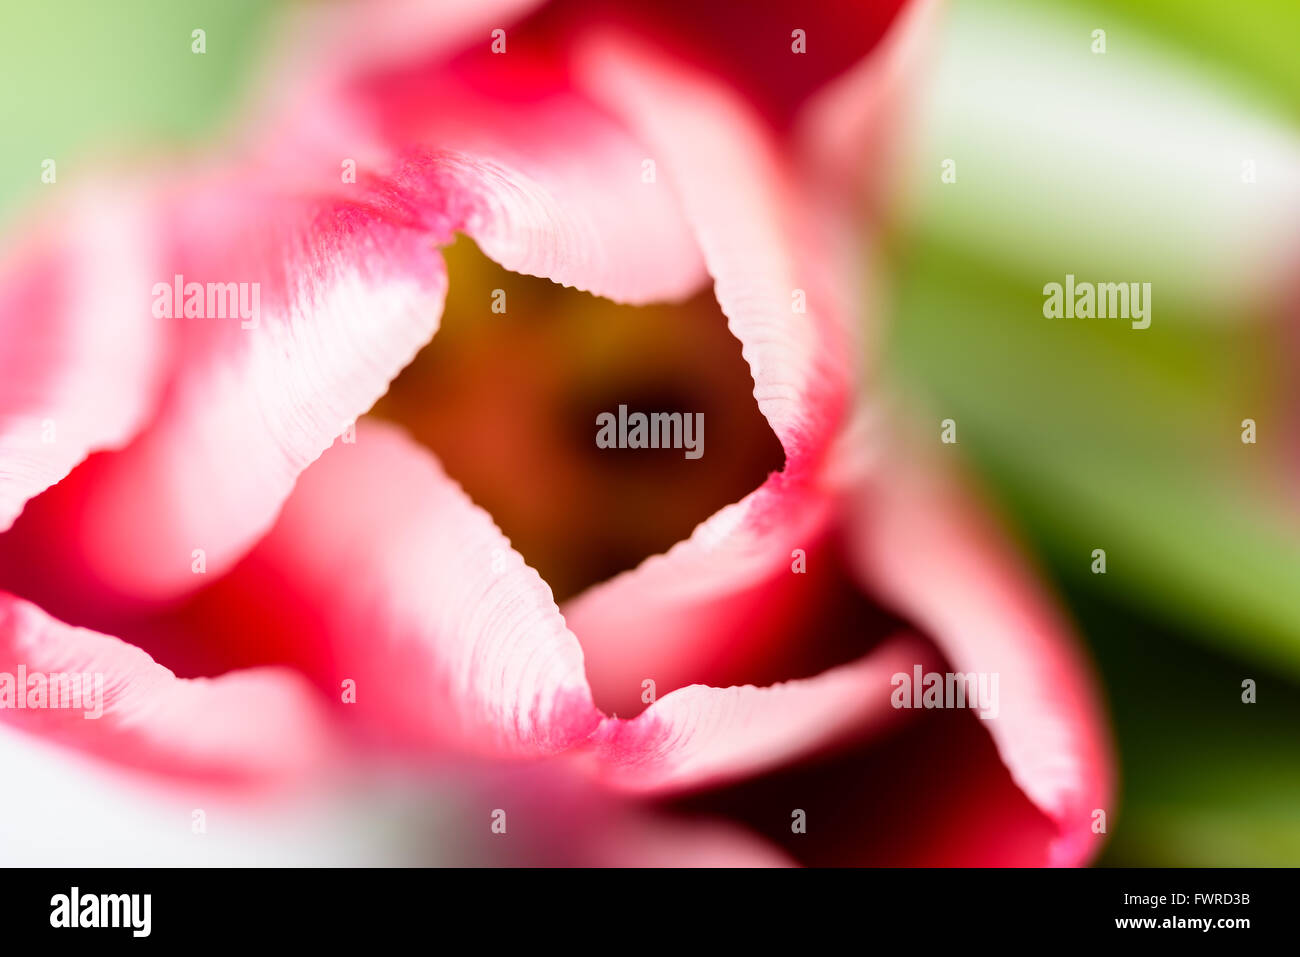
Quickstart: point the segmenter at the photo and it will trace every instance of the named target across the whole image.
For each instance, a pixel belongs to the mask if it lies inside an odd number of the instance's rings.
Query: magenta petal
[[[636,304],[685,298],[703,284],[705,277],[699,251],[671,195],[639,182],[640,150],[613,126],[576,100],[511,111],[483,102],[479,113],[499,112],[519,133],[506,138],[490,134],[492,124],[438,132],[439,151],[403,163],[395,177],[434,222],[469,234],[489,257],[511,271],[545,278],[620,302]]]
[[[357,74],[376,67],[389,67],[413,60],[435,59],[478,44],[486,47],[492,40],[492,29],[505,29],[545,0],[476,0],[472,4],[457,0],[348,0],[341,2],[315,4],[290,23],[289,41],[296,41],[299,48],[283,58],[283,81],[303,88],[303,92],[322,97]]]
[[[339,443],[305,473],[272,533],[254,555],[260,569],[275,576],[326,617],[310,651],[320,659],[310,667],[336,688],[354,681],[357,712],[393,740],[439,743],[486,754],[537,754],[558,751],[586,738],[600,722],[583,671],[582,651],[555,606],[549,588],[512,548],[490,519],[444,474],[434,457],[396,428],[366,420],[358,429],[355,445]]]
[[[890,707],[891,677],[898,672],[910,673],[914,664],[934,658],[931,650],[917,639],[897,638],[857,662],[828,670],[813,678],[791,681],[763,688],[748,686],[721,689],[695,685],[672,691],[631,721],[608,720],[595,738],[604,778],[618,788],[641,792],[675,791],[720,784],[778,766],[832,745],[876,731],[899,714]]]
[[[155,266],[157,283],[244,283],[249,296],[257,290],[261,311],[251,318],[174,316],[166,320],[180,337],[180,356],[158,418],[133,446],[98,463],[94,481],[87,483],[81,522],[86,561],[101,579],[129,595],[165,596],[206,583],[194,570],[199,550],[209,576],[227,569],[270,525],[299,473],[387,389],[388,384],[430,338],[437,325],[447,282],[442,260],[427,234],[411,225],[403,208],[370,201],[288,199],[226,182],[186,191],[171,198],[168,233],[171,249]]]
[[[1083,864],[1097,852],[1101,838],[1091,830],[1096,809],[1111,813],[1113,757],[1091,667],[1077,647],[1070,632],[979,503],[956,480],[933,469],[891,466],[876,474],[856,502],[853,541],[864,586],[928,632],[956,671],[999,674],[999,714],[983,722],[1017,785],[1057,826],[1058,834],[1049,851],[1053,864]]]
[[[691,683],[704,665],[737,640],[743,626],[772,595],[764,589],[789,570],[791,552],[817,542],[829,514],[829,501],[811,486],[786,483],[778,475],[755,492],[713,516],[666,553],[646,559],[639,567],[591,588],[565,604],[564,614],[586,653],[588,675],[601,700],[617,701],[637,696],[642,679],[653,676],[665,690]]]
[[[0,719],[47,741],[55,741],[122,764],[163,773],[244,784],[259,784],[284,779],[319,766],[331,750],[329,721],[317,695],[301,677],[284,670],[267,668],[230,673],[215,679],[180,680],[140,650],[116,638],[59,623],[28,602],[0,592],[0,701]],[[67,675],[81,675],[82,707],[50,707],[54,699],[33,697],[38,686]],[[6,683],[13,694],[24,694],[26,707],[6,697]],[[25,676],[27,688],[17,688],[20,673]]]
[[[896,184],[899,148],[910,133],[906,125],[922,112],[918,108],[938,42],[942,0],[911,0],[901,10],[878,47],[804,104],[798,117],[796,139],[806,176],[833,207],[829,214],[851,217],[861,212],[845,203],[851,198],[865,199],[873,206],[887,203]]]
[[[121,446],[142,426],[156,401],[167,354],[167,329],[149,313],[149,289],[156,275],[156,231],[151,210],[139,204],[133,187],[119,182],[111,193],[107,188],[83,188],[20,238],[24,249],[9,251],[0,278],[0,531],[8,530],[28,500],[60,480],[91,452]]]
[[[621,302],[636,303],[680,299],[695,292],[707,280],[699,248],[671,186],[647,175],[645,163],[653,157],[633,136],[570,84],[567,76],[553,65],[537,64],[522,54],[490,57],[490,68],[434,68],[364,79],[341,93],[330,124],[296,132],[320,158],[322,169],[336,168],[338,155],[363,155],[364,167],[388,177],[436,233],[466,232],[489,256],[511,271],[543,277]]]

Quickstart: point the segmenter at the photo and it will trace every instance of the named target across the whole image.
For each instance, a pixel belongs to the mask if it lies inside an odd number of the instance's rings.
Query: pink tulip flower
[[[889,167],[889,147],[936,13],[929,3],[749,3],[742,18],[727,3],[398,2],[316,7],[304,15],[244,140],[218,157],[72,185],[11,239],[0,282],[0,675],[102,675],[102,714],[14,700],[0,711],[0,757],[13,771],[0,853],[37,860],[57,846],[75,862],[219,860],[216,818],[267,849],[226,850],[237,860],[303,860],[285,841],[287,807],[346,817],[371,783],[397,778],[429,801],[394,815],[430,863],[1081,865],[1098,853],[1112,796],[1112,755],[1091,672],[1068,627],[942,445],[910,439],[873,372],[862,241]],[[425,448],[398,425],[365,416],[437,331],[450,276],[440,249],[464,233],[497,265],[625,304],[674,303],[710,288],[753,379],[753,398],[784,453],[784,467],[669,549],[557,606],[551,588]],[[931,707],[899,681],[937,672],[992,676],[996,708]],[[187,842],[200,812],[215,823],[204,851]],[[369,818],[360,841],[381,840]]]

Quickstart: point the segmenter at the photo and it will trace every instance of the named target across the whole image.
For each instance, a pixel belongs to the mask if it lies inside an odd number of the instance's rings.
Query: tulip
[[[40,828],[75,817],[58,845],[77,860],[654,864],[1084,864],[1099,850],[1110,805],[1112,757],[1090,667],[1062,617],[945,447],[918,441],[870,368],[873,315],[860,316],[861,240],[882,183],[861,183],[860,164],[874,158],[887,179],[888,149],[935,13],[931,5],[756,4],[738,19],[727,5],[445,4],[396,2],[312,9],[298,23],[264,111],[229,155],[78,189],[28,231],[0,281],[5,331],[0,369],[0,670],[103,674],[101,719],[61,709],[1,711],[0,759],[19,767],[0,846],[19,858],[49,859]],[[496,265],[622,304],[679,303],[710,289],[753,379],[753,399],[785,456],[782,467],[670,548],[556,605],[551,587],[409,429],[368,413],[435,334],[454,273],[440,251],[464,234]],[[997,711],[892,708],[892,676],[915,671],[996,675]],[[257,291],[256,323],[153,309],[155,287],[189,282]],[[387,838],[367,807],[394,793],[407,844]]]

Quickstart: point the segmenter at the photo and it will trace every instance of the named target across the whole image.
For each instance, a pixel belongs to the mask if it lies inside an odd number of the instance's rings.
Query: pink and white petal
[[[114,637],[60,623],[29,602],[0,592],[0,681],[9,688],[0,687],[0,719],[48,742],[57,742],[115,763],[174,776],[253,786],[281,783],[321,767],[333,749],[329,718],[314,690],[301,678],[283,669],[260,669],[230,673],[214,679],[180,680],[140,650]],[[80,698],[64,678],[79,677]],[[59,689],[57,708],[49,690],[57,680]],[[20,674],[26,676],[26,687],[20,687]]]
[[[102,581],[130,596],[163,597],[194,588],[204,580],[193,573],[194,551],[203,549],[208,575],[226,570],[270,525],[300,472],[358,415],[367,410],[436,330],[446,287],[445,267],[429,235],[413,223],[405,206],[372,200],[289,199],[227,181],[179,191],[170,203],[168,268],[158,276],[168,301],[175,275],[196,283],[236,283],[248,296],[248,318],[170,318],[181,338],[178,366],[155,422],[129,449],[101,461],[79,507],[85,561]]]
[[[811,547],[831,513],[817,475],[823,454],[840,423],[849,390],[851,350],[844,311],[817,264],[817,244],[800,216],[798,190],[763,128],[741,103],[684,67],[664,62],[627,40],[608,36],[588,42],[581,72],[590,93],[623,118],[650,146],[662,175],[677,190],[703,250],[719,303],[753,373],[757,403],[786,450],[786,468],[750,495],[701,524],[688,540],[576,598],[566,606],[566,617],[582,641],[596,692],[651,674],[688,675],[729,641],[767,585],[787,571],[793,549]],[[797,311],[800,295],[806,295],[807,312]]]
[[[879,733],[901,714],[891,707],[892,677],[936,660],[932,648],[916,638],[901,637],[882,645],[864,658],[813,677],[760,688],[751,685],[721,689],[695,685],[672,691],[632,720],[608,719],[593,738],[602,778],[616,788],[639,793],[665,793],[722,785],[813,754],[827,748]]]
[[[88,453],[123,446],[143,425],[155,404],[168,357],[168,330],[151,315],[149,293],[157,268],[155,212],[144,204],[133,184],[117,183],[112,187],[83,187],[55,206],[35,225],[16,234],[23,247],[5,252],[0,269],[0,532],[10,528],[28,500],[64,478]]]
[[[920,458],[894,457],[880,466],[849,504],[852,526],[850,538],[864,587],[931,636],[956,671],[999,674],[999,714],[983,722],[1018,787],[1055,823],[1058,833],[1050,848],[1049,863],[1064,865],[1085,863],[1099,847],[1092,829],[1094,809],[1111,810],[1113,762],[1106,723],[1091,668],[1063,620],[976,497],[956,478]]]
[[[959,867],[1045,866],[1058,827],[1016,786],[977,714],[970,709],[899,710],[904,717],[889,733],[717,787],[673,798],[671,806],[680,812],[720,816],[747,827],[807,866]],[[791,811],[802,810],[808,827],[801,833],[791,831]]]
[[[331,115],[340,128],[319,136],[313,149],[367,158],[361,166],[394,178],[435,230],[464,230],[500,265],[513,271],[546,278],[618,301],[636,304],[686,298],[708,280],[699,247],[670,185],[645,179],[646,147],[573,87],[566,73],[554,63],[538,62],[521,53],[409,73],[386,74],[360,82],[341,96]],[[337,178],[338,159],[326,168]]]
[[[352,163],[360,172],[398,180],[407,200],[426,215],[433,231],[464,230],[506,269],[547,278],[622,302],[639,303],[685,298],[707,280],[698,248],[670,187],[645,179],[646,151],[627,130],[575,88],[556,41],[521,43],[506,55],[493,54],[489,25],[503,29],[537,3],[507,0],[472,5],[383,0],[378,4],[343,4],[308,11],[296,33],[305,58],[327,66],[292,70],[290,86],[316,71],[329,79],[324,89],[313,83],[307,98],[279,110],[249,147],[258,167],[328,190],[339,187],[341,164]]]
[[[741,501],[725,508],[700,525],[690,538],[673,546],[668,552],[648,558],[636,568],[588,589],[564,605],[565,618],[583,645],[591,685],[602,705],[622,711],[638,698],[641,681],[652,676],[662,688],[677,688],[699,680],[766,615],[775,616],[789,602],[797,600],[789,566],[795,549],[808,549],[821,538],[830,514],[830,499],[806,483],[793,485],[778,475]]]
[[[460,162],[449,161],[432,181],[463,192],[472,206],[457,227],[473,238],[488,256],[510,271],[547,278],[621,303],[638,304],[686,299],[708,281],[699,248],[671,191],[641,181],[645,151],[607,119],[577,99],[562,95],[543,103],[519,107],[481,100],[463,127],[451,127],[452,112],[445,112],[436,140],[464,157]]]
[[[260,570],[277,575],[304,603],[327,610],[311,651],[322,660],[314,668],[333,689],[352,679],[357,701],[348,708],[388,738],[418,745],[438,744],[487,755],[533,755],[557,752],[587,738],[600,722],[584,675],[582,652],[555,605],[549,588],[513,549],[485,512],[473,505],[427,451],[394,427],[366,420],[358,426],[355,444],[338,443],[304,474],[273,531],[252,556]]]

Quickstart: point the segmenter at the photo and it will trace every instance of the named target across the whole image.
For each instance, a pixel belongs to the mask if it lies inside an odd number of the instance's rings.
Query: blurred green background
[[[1286,330],[1287,254],[1299,263],[1300,3],[1276,0],[1229,6],[1215,0],[1100,0],[1044,5],[970,0],[949,4],[934,78],[921,97],[884,248],[889,300],[886,363],[917,408],[958,422],[959,449],[978,469],[1077,620],[1101,669],[1120,749],[1121,800],[1102,863],[1166,865],[1300,864],[1300,536],[1295,492],[1300,466],[1294,385],[1300,333]],[[193,147],[223,127],[250,89],[275,5],[253,0],[187,0],[180,2],[61,0],[0,13],[0,111],[7,132],[0,156],[0,224],[38,194],[42,160],[56,158],[62,183],[111,156]],[[1153,282],[1153,322],[1144,332],[1115,320],[1043,319],[1042,286],[1071,272],[1083,280]],[[1259,444],[1241,444],[1240,421],[1257,420]],[[190,53],[190,31],[205,29],[207,53]],[[1091,573],[1093,548],[1107,550],[1107,574]],[[1258,683],[1258,704],[1240,702],[1245,677]],[[956,162],[957,182],[940,182],[942,160]],[[1106,53],[1092,52],[1094,29],[1106,30]],[[1239,167],[1250,158],[1258,180],[1243,184]]]

